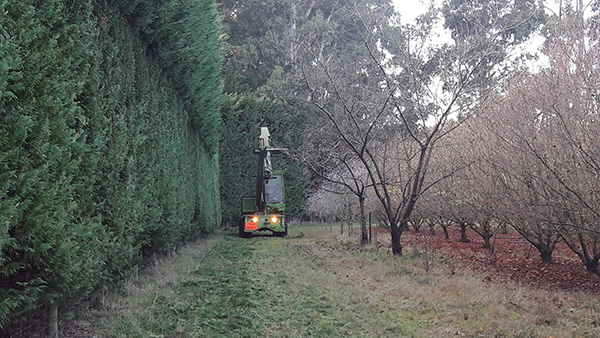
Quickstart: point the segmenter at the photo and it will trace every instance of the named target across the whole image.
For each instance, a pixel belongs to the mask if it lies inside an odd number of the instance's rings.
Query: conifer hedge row
[[[0,1],[0,329],[28,310],[48,304],[78,300],[96,290],[119,282],[147,255],[171,250],[177,243],[211,230],[220,223],[218,151],[220,106],[222,85],[219,72],[221,63],[220,32],[214,0],[110,1],[30,0]]]

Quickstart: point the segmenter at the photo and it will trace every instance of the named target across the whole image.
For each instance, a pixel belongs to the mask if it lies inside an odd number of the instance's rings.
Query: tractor
[[[256,186],[254,195],[243,196],[241,200],[241,220],[239,226],[239,237],[250,237],[254,234],[260,232],[270,232],[275,236],[286,236],[288,231],[287,225],[285,221],[284,179],[282,170],[273,170],[271,159],[272,155],[284,153],[287,149],[283,148],[274,148],[270,146],[270,135],[267,127],[261,127],[259,139],[259,147],[253,152],[258,155],[258,162]]]

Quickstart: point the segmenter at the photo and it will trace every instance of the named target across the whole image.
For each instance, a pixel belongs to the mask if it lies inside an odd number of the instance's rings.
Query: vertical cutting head
[[[264,149],[269,147],[269,139],[270,135],[267,127],[261,127],[261,130],[259,140],[259,147],[260,149]]]

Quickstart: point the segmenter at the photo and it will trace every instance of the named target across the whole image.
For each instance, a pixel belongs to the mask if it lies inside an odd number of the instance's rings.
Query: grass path
[[[291,229],[289,238],[258,237],[240,240],[233,231],[215,235],[200,247],[193,247],[183,251],[175,258],[159,264],[154,272],[131,282],[120,296],[108,301],[108,308],[95,314],[99,320],[98,337],[416,337],[596,337],[600,336],[600,300],[584,294],[568,294],[521,287],[510,283],[492,283],[467,271],[447,271],[441,258],[432,271],[424,272],[421,255],[414,250],[400,259],[372,250],[359,250],[355,239],[337,235],[322,227],[301,227]]]

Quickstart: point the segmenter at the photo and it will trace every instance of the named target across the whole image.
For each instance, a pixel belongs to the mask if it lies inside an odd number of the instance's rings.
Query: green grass
[[[366,280],[357,280],[349,272],[339,268],[340,264],[345,265],[354,263],[356,258],[344,250],[338,252],[338,248],[353,247],[347,243],[338,243],[319,239],[314,230],[309,228],[306,236],[299,239],[294,237],[294,232],[290,232],[292,238],[281,241],[273,241],[267,238],[256,238],[257,249],[253,265],[263,280],[272,281],[268,294],[271,301],[263,308],[269,313],[275,314],[269,328],[269,333],[273,336],[300,337],[335,337],[351,335],[363,337],[408,337],[417,336],[418,322],[407,313],[390,304],[383,304],[385,296],[371,291]]]
[[[144,311],[136,313],[128,312],[121,314],[117,320],[110,324],[111,328],[107,335],[118,337],[259,337],[264,328],[261,319],[261,304],[263,297],[264,288],[254,281],[256,273],[250,268],[252,253],[251,243],[228,234],[221,237],[216,244],[197,257],[197,268],[182,280],[169,283],[168,288],[173,292],[151,293],[149,297],[138,297],[131,299],[131,306],[136,305],[142,309],[152,307],[151,313]]]
[[[321,226],[291,228],[288,238],[262,237],[239,239],[231,231],[215,236],[208,244],[183,251],[176,257],[157,264],[155,271],[131,282],[124,295],[108,301],[110,310],[103,313],[96,329],[101,337],[335,337],[345,336],[366,337],[446,337],[460,335],[472,337],[599,337],[600,303],[597,297],[581,293],[569,293],[524,287],[505,281],[491,282],[470,271],[448,271],[441,262],[428,272],[424,271],[422,259],[418,255],[398,258],[370,247],[360,248],[356,237],[341,236]]]

